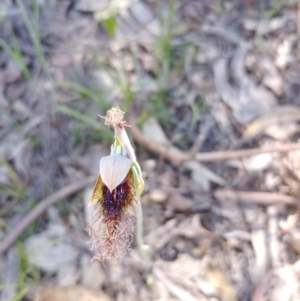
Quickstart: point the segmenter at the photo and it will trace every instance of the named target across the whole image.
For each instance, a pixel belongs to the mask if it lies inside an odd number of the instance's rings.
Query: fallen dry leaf
[[[221,301],[238,301],[237,293],[235,288],[231,283],[226,276],[220,269],[212,267],[210,267],[207,272],[207,276],[210,283],[215,287],[218,292],[220,296]]]
[[[291,105],[287,105],[285,106],[281,106],[275,109],[271,112],[263,115],[259,117],[249,124],[244,133],[243,136],[244,139],[248,139],[253,137],[259,134],[267,128],[272,125],[276,124],[280,124],[293,121],[299,121],[300,119],[300,111],[299,107]]]
[[[65,243],[62,238],[66,233],[66,228],[62,225],[55,224],[51,229],[50,226],[47,230],[35,235],[33,235],[25,241],[25,249],[28,256],[29,262],[36,265],[41,269],[46,272],[50,273],[57,272],[62,265],[68,263],[76,261],[79,255],[79,250],[70,244]]]

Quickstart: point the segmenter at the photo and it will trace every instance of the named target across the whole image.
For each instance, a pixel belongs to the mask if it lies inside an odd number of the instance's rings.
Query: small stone
[[[167,199],[167,195],[168,197],[167,193],[163,192],[163,191],[158,189],[154,189],[150,194],[150,199],[152,202],[159,203],[164,203]]]
[[[143,163],[143,170],[148,171],[154,171],[157,165],[157,161],[153,159],[147,159],[149,160],[145,160]]]

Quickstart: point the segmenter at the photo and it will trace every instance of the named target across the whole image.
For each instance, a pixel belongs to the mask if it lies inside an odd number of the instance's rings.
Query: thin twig
[[[282,203],[300,206],[300,199],[294,197],[281,194],[277,193],[265,192],[258,192],[238,191],[226,189],[219,189],[213,192],[214,197],[220,201],[224,202],[229,201],[241,203],[254,203],[262,205],[269,205]]]
[[[189,154],[193,157],[197,154],[199,149],[200,149],[208,134],[212,127],[213,127],[214,123],[212,122],[209,123],[204,125],[204,127],[202,127],[201,134],[200,132],[198,136],[195,140],[189,151]]]
[[[283,152],[287,152],[300,149],[300,143],[290,143],[282,145],[278,145],[262,148],[256,148],[240,150],[230,151],[222,151],[201,153],[197,153],[194,158],[190,153],[176,153],[170,150],[170,146],[166,146],[157,143],[152,140],[144,135],[136,126],[132,126],[130,130],[133,136],[137,141],[139,143],[144,146],[149,150],[162,156],[172,162],[176,164],[180,164],[186,161],[196,159],[197,161],[206,162],[219,161],[224,160],[235,159],[266,153]],[[129,123],[134,124],[131,119]]]
[[[266,153],[287,152],[296,150],[300,150],[300,143],[286,143],[288,144],[278,145],[262,148],[256,148],[240,150],[232,151],[223,151],[204,153],[198,153],[196,156],[196,160],[201,161],[215,161],[224,160],[235,159]]]
[[[21,221],[4,239],[0,244],[0,254],[2,254],[14,243],[27,227],[37,219],[47,208],[55,203],[61,199],[63,199],[70,195],[79,191],[88,185],[93,183],[95,181],[95,177],[89,177],[83,180],[79,180],[59,190],[50,196],[39,202],[37,206],[24,217]]]

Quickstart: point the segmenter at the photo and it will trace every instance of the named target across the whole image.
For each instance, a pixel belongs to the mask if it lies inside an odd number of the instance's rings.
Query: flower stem
[[[142,192],[144,186],[144,182],[142,178],[142,174],[136,158],[135,152],[130,142],[129,138],[125,129],[125,126],[129,126],[124,119],[124,114],[119,107],[113,107],[111,110],[107,111],[107,115],[104,117],[106,126],[113,126],[114,130],[115,139],[118,139],[126,151],[126,156],[133,161],[132,168],[136,178],[136,195],[137,199],[136,214],[137,227],[136,232],[136,242],[140,253],[143,258],[147,263],[148,267],[151,267],[151,251],[150,247],[143,242],[143,219],[141,203],[140,199],[140,195]]]
[[[141,204],[140,200],[140,196],[138,196],[137,201],[137,221],[136,240],[137,246],[142,256],[147,262],[148,264],[151,263],[151,250],[149,246],[145,244],[144,245],[143,236],[143,217]]]

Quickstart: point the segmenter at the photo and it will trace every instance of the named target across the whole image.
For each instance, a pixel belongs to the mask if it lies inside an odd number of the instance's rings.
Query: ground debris
[[[300,190],[299,103],[300,79],[299,32],[299,4],[295,1],[194,1],[190,0],[62,1],[19,1],[3,0],[0,6],[0,245],[11,232],[18,241],[9,250],[6,244],[1,260],[1,272],[7,279],[0,300],[13,295],[19,300],[24,297],[28,288],[39,287],[27,297],[33,301],[110,300],[126,301],[139,300],[268,301],[299,300],[299,266],[300,242],[299,219]],[[109,152],[114,135],[100,119],[111,106],[118,106],[128,115],[130,138],[135,145],[146,188],[141,198],[143,210],[144,240],[151,248],[151,264],[141,257],[133,241],[130,252],[113,268],[106,262],[90,262],[93,255],[85,228],[93,219],[93,206],[89,206],[93,187],[85,187],[95,181],[99,173],[99,160]],[[23,217],[54,196],[50,207],[40,209],[39,217],[19,232]],[[59,199],[54,192],[70,186],[72,192]]]

